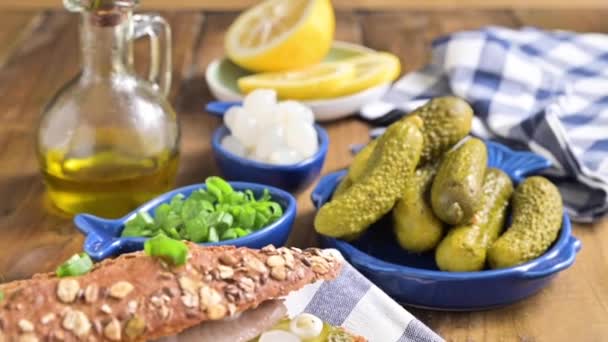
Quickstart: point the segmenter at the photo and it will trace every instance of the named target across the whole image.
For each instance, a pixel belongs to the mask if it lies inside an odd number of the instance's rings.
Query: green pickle
[[[452,228],[444,239],[440,242],[435,255],[437,265],[442,271],[463,272],[478,271],[483,269],[486,262],[487,250],[490,246],[499,236],[504,226],[509,200],[513,191],[513,185],[508,175],[497,169],[489,168],[485,176],[479,208],[468,223]]]
[[[333,195],[332,193],[332,198],[335,198],[346,192],[347,189],[351,187],[353,183],[347,174],[343,178],[334,191]]]
[[[406,250],[412,252],[424,252],[433,249],[439,242],[443,235],[444,227],[443,222],[436,217],[428,203],[428,192],[437,168],[437,164],[429,164],[416,170],[415,174],[407,180],[406,185],[401,197],[393,209],[392,213],[393,223],[393,229],[398,241],[399,245]]]
[[[422,119],[423,123],[422,131],[424,143],[422,152],[421,153],[420,164],[424,164],[430,162],[439,157],[457,143],[469,134],[472,125],[473,111],[467,102],[457,97],[451,96],[434,98],[401,120],[407,120],[411,116],[417,116]],[[343,192],[354,183],[361,180],[367,168],[369,160],[377,143],[377,139],[367,144],[354,158],[348,170],[347,176],[344,178],[336,190],[334,196],[336,196]]]
[[[369,160],[372,153],[377,143],[377,140],[373,140],[366,145],[363,149],[356,154],[346,174],[336,188],[333,194],[334,198],[342,194],[356,182],[361,179],[368,165]]]
[[[512,224],[500,238],[494,242],[488,252],[489,265],[493,268],[504,268],[514,266],[525,262],[540,256],[548,249],[557,238],[562,225],[563,207],[561,195],[555,185],[545,178],[540,176],[535,176],[526,179],[516,188],[513,198]]]
[[[423,125],[419,117],[413,116],[406,120],[402,120],[388,127],[387,131],[378,139],[377,145],[374,149],[369,161],[369,165],[362,179],[351,186],[342,194],[320,208],[314,222],[315,229],[321,234],[334,237],[344,237],[363,232],[373,223],[391,210],[404,189],[406,179],[411,177],[419,161],[423,143],[423,138],[419,128]]]
[[[362,179],[368,166],[368,162],[379,140],[375,139],[371,141],[356,154],[349,168],[348,173],[348,177],[353,183],[358,181]]]
[[[460,98],[452,96],[445,96],[432,99],[424,105],[415,110],[411,115],[417,115],[423,120],[424,126],[422,131],[424,138],[424,145],[420,163],[423,164],[434,160],[440,156],[469,134],[472,126],[473,110],[468,103]]]
[[[456,225],[465,223],[470,220],[478,205],[480,197],[487,164],[487,149],[482,140],[475,138],[471,138],[455,149],[446,154],[437,172],[431,188],[431,205],[436,215],[447,224]]]

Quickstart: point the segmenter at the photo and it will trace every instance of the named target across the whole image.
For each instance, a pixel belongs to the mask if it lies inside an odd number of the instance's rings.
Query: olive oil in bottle
[[[173,185],[178,163],[178,154],[165,152],[153,157],[145,158],[136,158],[132,156],[122,155],[115,151],[104,151],[82,158],[67,157],[59,151],[51,150],[44,156],[43,173],[47,188],[48,194],[53,202],[58,208],[71,214],[82,213],[89,213],[110,218],[116,218],[122,216],[146,201],[170,189]]]
[[[144,202],[170,189],[175,177],[178,161],[180,132],[177,116],[167,98],[171,82],[171,36],[167,22],[157,15],[140,14],[134,17],[133,12],[138,0],[105,0],[101,1],[65,0],[64,4],[68,10],[80,13],[81,73],[55,93],[43,110],[37,133],[37,152],[48,195],[57,208],[72,214],[89,213],[110,218],[123,216]],[[149,69],[146,78],[136,73],[133,44],[137,38],[151,38]]]

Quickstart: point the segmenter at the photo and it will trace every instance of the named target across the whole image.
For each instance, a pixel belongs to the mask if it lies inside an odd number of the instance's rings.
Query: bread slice
[[[168,336],[156,340],[153,342],[199,342],[203,341],[222,342],[249,342],[256,339],[260,335],[274,326],[287,316],[287,309],[282,300],[268,300],[256,308],[250,309],[242,313],[238,317],[214,321],[206,321],[199,325],[189,328],[174,336]]]
[[[90,273],[79,277],[57,278],[52,274],[38,275],[29,280],[19,281],[0,286],[5,298],[0,304],[0,341],[42,341],[51,340],[74,341],[143,341],[177,334],[183,330],[206,321],[220,320],[258,306],[265,301],[281,297],[317,280],[334,278],[340,273],[341,261],[319,249],[277,248],[268,245],[260,250],[228,246],[202,247],[188,242],[189,254],[187,264],[177,267],[171,267],[159,259],[148,256],[142,252],[132,253],[98,263]]]

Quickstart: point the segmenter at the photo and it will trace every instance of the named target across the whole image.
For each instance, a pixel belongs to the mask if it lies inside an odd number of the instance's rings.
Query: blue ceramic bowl
[[[225,126],[218,127],[212,137],[212,146],[215,157],[219,167],[224,177],[229,180],[245,181],[265,184],[277,187],[293,193],[301,191],[311,184],[319,175],[323,166],[327,153],[329,141],[328,135],[324,129],[318,125],[314,125],[318,136],[319,147],[317,152],[311,157],[301,162],[291,165],[274,165],[260,162],[244,158],[230,152],[221,145],[221,141],[226,135],[230,134],[229,129]]]
[[[393,298],[403,304],[439,310],[477,310],[501,306],[518,301],[535,293],[545,286],[556,274],[572,265],[581,246],[580,241],[571,234],[571,225],[568,215],[564,214],[562,228],[558,239],[546,253],[538,258],[521,265],[504,269],[473,272],[446,272],[438,270],[434,257],[434,252],[419,254],[410,254],[399,247],[389,226],[391,222],[386,218],[375,224],[359,239],[350,243],[340,240],[322,236],[323,246],[339,249],[348,261]],[[540,156],[527,152],[515,152],[502,145],[487,141],[489,166],[498,168],[506,172],[516,184],[520,182],[527,176],[550,166],[550,162]],[[312,200],[317,208],[327,202],[346,171],[338,171],[324,176],[312,193]]]
[[[84,251],[95,260],[100,260],[121,254],[144,249],[143,245],[147,238],[135,237],[120,238],[125,223],[139,212],[148,211],[152,216],[156,208],[162,204],[170,202],[171,198],[180,193],[187,197],[195,190],[207,188],[205,184],[195,184],[170,191],[146,203],[134,211],[119,219],[105,219],[89,214],[80,214],[74,217],[75,226],[85,235]],[[217,245],[233,245],[254,248],[261,248],[269,244],[280,246],[284,245],[291,231],[296,213],[296,200],[292,195],[284,191],[270,186],[241,182],[229,182],[235,190],[243,191],[248,189],[252,190],[256,197],[260,196],[267,188],[273,200],[280,204],[284,211],[283,216],[268,226],[241,238],[222,241],[215,243],[201,243],[200,245],[208,246]]]

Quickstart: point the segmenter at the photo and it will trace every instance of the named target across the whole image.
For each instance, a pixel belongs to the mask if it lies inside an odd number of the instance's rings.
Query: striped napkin
[[[345,261],[342,272],[338,278],[332,281],[311,284],[289,295],[285,301],[290,318],[303,312],[310,313],[335,326],[341,326],[352,332],[365,337],[371,342],[427,342],[444,341],[440,337],[402,307]],[[336,255],[340,253],[335,250],[329,250]]]
[[[499,27],[488,27],[479,30],[460,32],[434,40],[431,63],[420,70],[408,74],[396,82],[380,101],[368,104],[360,111],[363,117],[376,122],[384,117],[411,109],[410,102],[444,95],[453,94],[464,98],[474,107],[476,115],[472,134],[485,138],[496,139],[515,148],[528,149],[549,159],[554,166],[545,173],[560,189],[566,209],[574,221],[588,222],[608,213],[608,35],[593,33],[581,34],[563,31],[545,31],[533,28],[515,30]]]

